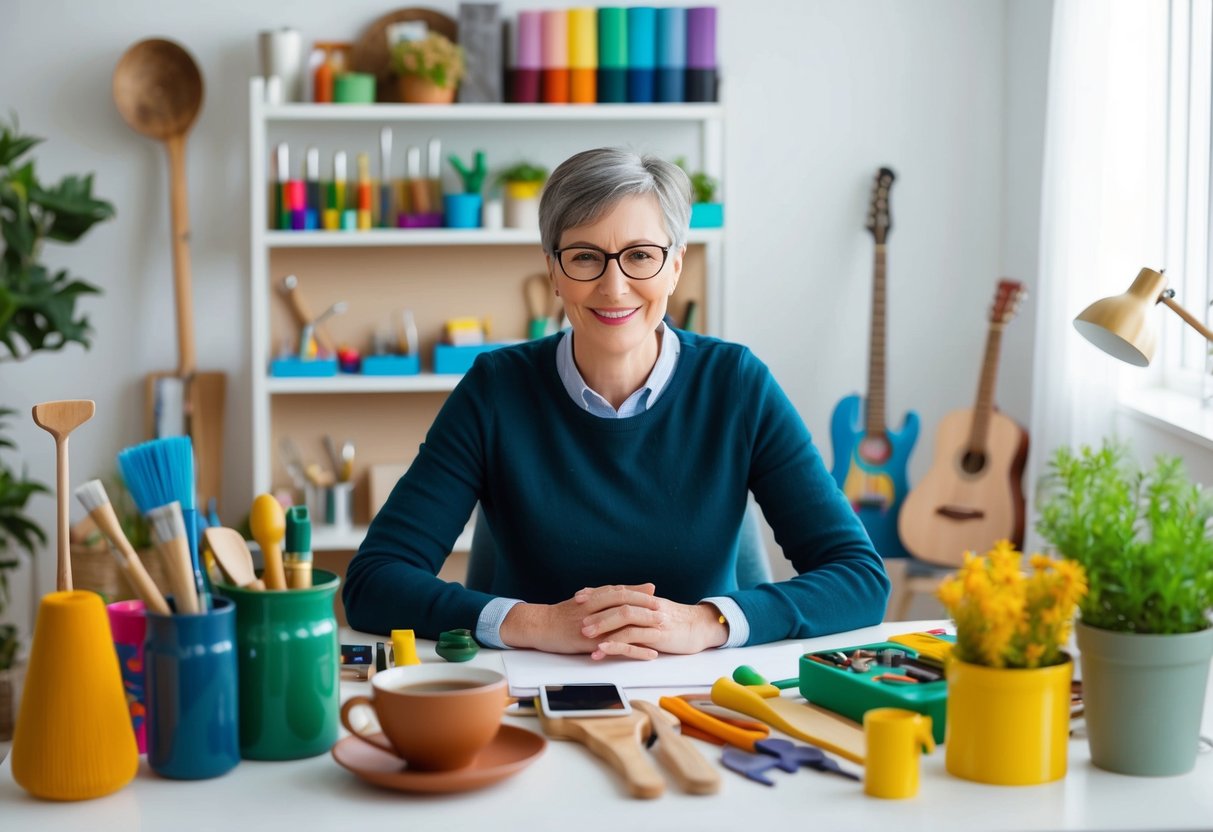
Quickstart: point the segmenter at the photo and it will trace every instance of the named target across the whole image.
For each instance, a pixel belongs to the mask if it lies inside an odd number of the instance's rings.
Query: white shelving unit
[[[455,388],[460,376],[428,373],[403,377],[339,376],[332,378],[271,378],[267,372],[271,350],[271,261],[275,254],[314,249],[317,256],[342,248],[343,263],[356,262],[359,250],[449,247],[452,256],[489,247],[538,247],[539,233],[527,230],[396,229],[338,232],[299,232],[268,229],[268,174],[272,135],[306,128],[309,136],[349,126],[365,131],[368,126],[425,126],[426,130],[489,127],[482,142],[492,151],[494,134],[509,129],[570,132],[582,127],[588,147],[604,124],[630,125],[644,134],[659,125],[676,125],[695,131],[700,169],[723,182],[723,104],[587,105],[417,105],[383,104],[367,105],[265,104],[262,78],[252,78],[249,87],[250,208],[251,254],[250,308],[251,312],[250,369],[252,392],[252,447],[251,474],[256,494],[273,487],[273,402],[288,404],[292,397],[382,394],[444,394]],[[703,247],[704,299],[707,303],[709,332],[724,334],[723,230],[692,228],[689,243]],[[312,537],[315,551],[356,549],[367,529],[364,525],[342,532],[318,524]],[[461,537],[454,551],[465,551],[470,542],[470,527]]]

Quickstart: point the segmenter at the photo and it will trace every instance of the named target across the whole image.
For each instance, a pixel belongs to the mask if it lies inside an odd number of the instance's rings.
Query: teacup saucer
[[[386,788],[416,793],[445,793],[467,791],[490,785],[518,773],[536,759],[546,747],[546,740],[534,732],[503,724],[492,742],[478,754],[470,766],[453,771],[437,772],[409,771],[402,760],[394,754],[374,748],[357,737],[349,736],[337,742],[331,749],[332,756],[338,763],[366,782]]]

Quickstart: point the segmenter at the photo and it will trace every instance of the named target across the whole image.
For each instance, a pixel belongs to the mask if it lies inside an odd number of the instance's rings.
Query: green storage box
[[[871,709],[886,707],[902,708],[931,716],[933,737],[937,743],[943,743],[945,734],[947,685],[944,679],[913,684],[897,684],[875,681],[875,677],[886,673],[899,674],[901,669],[874,662],[868,671],[861,674],[844,667],[823,665],[808,656],[840,652],[848,655],[856,650],[870,650],[877,653],[886,649],[900,650],[917,660],[917,651],[892,641],[832,650],[824,650],[802,656],[799,661],[799,691],[804,698],[812,703],[862,723],[864,714]]]

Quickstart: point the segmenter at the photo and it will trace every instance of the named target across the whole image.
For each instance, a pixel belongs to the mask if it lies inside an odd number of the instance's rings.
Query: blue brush
[[[198,547],[198,514],[196,506],[195,464],[192,443],[188,436],[151,440],[119,451],[117,460],[124,479],[139,510],[144,514],[175,501],[181,504],[201,611],[210,610],[210,584],[200,566]]]

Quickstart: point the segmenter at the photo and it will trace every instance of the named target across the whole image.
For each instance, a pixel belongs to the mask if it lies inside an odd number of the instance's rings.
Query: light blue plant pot
[[[722,228],[724,220],[722,203],[693,203],[691,207],[690,228]]]
[[[480,228],[482,197],[477,193],[463,193],[461,194],[444,194],[445,218],[446,226],[452,228]]]

